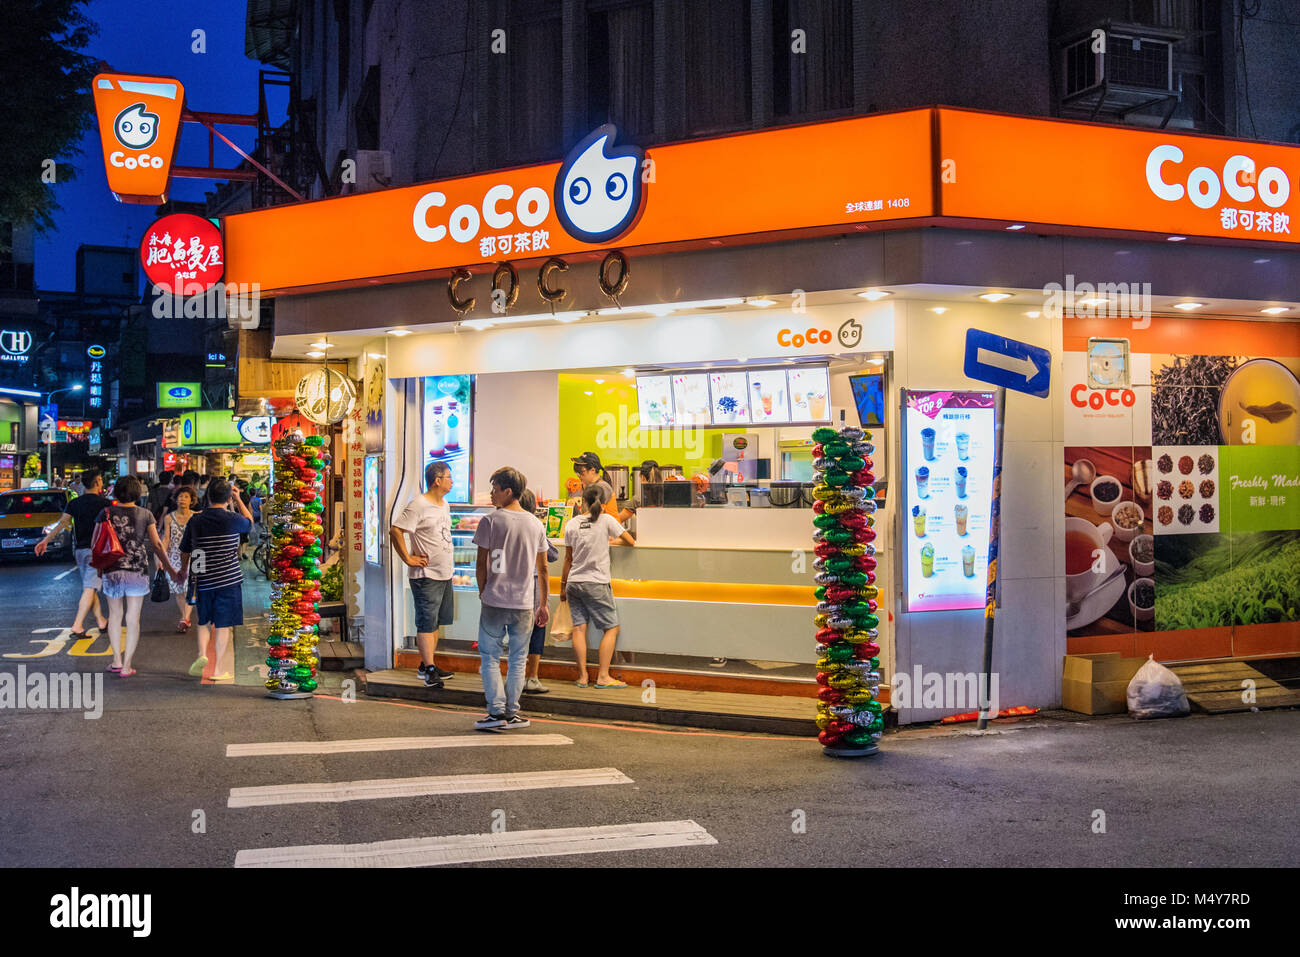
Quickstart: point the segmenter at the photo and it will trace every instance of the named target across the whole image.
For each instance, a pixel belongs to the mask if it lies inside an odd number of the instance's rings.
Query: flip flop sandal
[[[598,683],[594,686],[598,689],[624,689],[628,687],[627,683],[621,681],[610,684],[600,684]]]
[[[71,631],[68,636],[73,639],[82,639],[90,637],[85,631]]]
[[[575,682],[575,687],[585,689],[590,687],[590,684],[587,682]]]
[[[138,673],[134,668],[130,669],[124,669],[117,672],[118,677],[124,678],[134,676]]]
[[[109,673],[118,674],[122,670],[120,666],[113,665],[109,665],[105,670]]]

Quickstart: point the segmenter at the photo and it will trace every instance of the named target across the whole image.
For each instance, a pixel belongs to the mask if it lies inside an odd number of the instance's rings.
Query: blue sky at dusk
[[[85,52],[117,71],[175,76],[185,86],[187,107],[202,112],[255,113],[259,64],[244,55],[245,0],[206,0],[197,3],[172,0],[93,0],[84,8],[101,29]],[[80,244],[137,246],[154,216],[155,207],[116,203],[108,189],[97,130],[92,128],[82,140],[80,154],[59,158],[78,166],[78,179],[54,186],[61,209],[54,216],[56,228],[36,241],[36,282],[41,290],[71,290],[75,288],[75,252]],[[207,165],[207,130],[196,124],[183,124],[176,162],[181,165]],[[199,201],[220,182],[207,180],[173,179],[171,198]],[[256,133],[251,128],[220,125],[219,130],[250,153]],[[241,158],[218,139],[214,156],[216,167],[234,167]],[[206,54],[192,53],[192,31],[206,30]],[[284,96],[271,99],[273,122],[284,114]]]

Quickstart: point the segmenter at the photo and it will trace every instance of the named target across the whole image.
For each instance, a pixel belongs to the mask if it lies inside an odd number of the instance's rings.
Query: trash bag
[[[1128,685],[1127,694],[1128,713],[1134,718],[1155,718],[1188,715],[1190,708],[1181,681],[1172,671],[1155,661],[1152,654],[1139,669]]]

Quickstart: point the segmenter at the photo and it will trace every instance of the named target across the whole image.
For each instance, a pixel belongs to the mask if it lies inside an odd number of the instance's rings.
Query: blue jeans
[[[483,604],[481,608],[478,639],[480,658],[480,670],[488,712],[493,715],[510,717],[518,713],[520,699],[525,682],[525,672],[535,614],[534,609],[505,609]],[[503,654],[508,654],[507,678],[503,689],[498,660]]]

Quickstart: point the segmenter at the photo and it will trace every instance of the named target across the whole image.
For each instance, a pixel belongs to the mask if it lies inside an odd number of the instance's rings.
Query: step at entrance
[[[1194,710],[1213,714],[1246,711],[1256,708],[1263,709],[1300,706],[1300,691],[1284,688],[1241,660],[1219,662],[1176,665],[1168,666],[1181,680],[1189,702]],[[1247,687],[1242,684],[1248,680],[1254,682],[1254,701],[1242,700]]]

